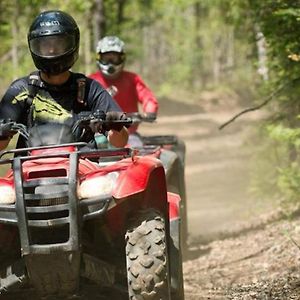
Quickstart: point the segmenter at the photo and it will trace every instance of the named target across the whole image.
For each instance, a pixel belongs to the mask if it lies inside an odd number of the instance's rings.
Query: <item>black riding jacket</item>
[[[104,88],[95,80],[85,77],[83,74],[71,72],[69,79],[62,85],[58,86],[50,85],[43,81],[43,87],[37,89],[32,101],[32,125],[37,124],[44,124],[48,122],[62,123],[72,125],[75,115],[83,111],[89,111],[94,112],[98,110],[105,112],[112,111],[122,111],[118,105]],[[28,105],[26,101],[29,94],[29,76],[15,80],[10,86],[4,95],[0,103],[0,119],[10,119],[18,123],[22,123],[28,126]],[[78,101],[78,85],[77,80],[80,78],[85,78],[85,92],[83,104]]]

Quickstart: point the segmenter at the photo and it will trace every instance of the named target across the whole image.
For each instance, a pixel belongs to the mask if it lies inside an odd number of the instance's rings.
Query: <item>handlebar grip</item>
[[[143,122],[150,123],[152,123],[156,121],[156,114],[153,114],[145,115],[138,112],[133,112],[135,113],[127,113],[127,116],[132,119],[132,124],[139,124]]]

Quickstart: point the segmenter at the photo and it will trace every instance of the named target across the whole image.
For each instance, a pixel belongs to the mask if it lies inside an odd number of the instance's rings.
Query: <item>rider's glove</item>
[[[91,114],[97,119],[105,120],[106,115],[105,115],[104,111],[102,111],[98,109]]]
[[[92,117],[96,119],[95,120],[91,120],[90,123],[89,127],[91,128],[92,132],[97,133],[102,131],[102,125],[100,125],[99,120],[105,120],[105,116],[106,117],[104,112],[100,110],[97,110],[92,113]]]
[[[74,116],[75,124],[78,124],[79,127],[84,127],[88,126],[93,133],[99,132],[102,130],[102,126],[100,124],[99,120],[105,120],[105,114],[103,111],[97,110],[93,112],[89,111],[83,111]],[[74,128],[77,128],[75,125]]]
[[[157,117],[157,114],[153,112],[145,112],[144,115],[144,117],[148,119],[148,120],[155,121]]]
[[[9,119],[5,120],[3,119],[1,120],[0,121],[0,140],[6,140],[12,137],[14,133],[12,130],[12,128],[13,122]]]
[[[112,129],[117,131],[121,131],[123,127],[123,124],[114,123],[114,121],[123,121],[127,119],[126,114],[122,112],[112,111],[106,113],[106,118],[107,124],[106,122],[105,126],[107,130]]]

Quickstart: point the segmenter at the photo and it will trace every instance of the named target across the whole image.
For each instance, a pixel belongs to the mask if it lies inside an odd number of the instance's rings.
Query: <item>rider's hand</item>
[[[89,126],[90,130],[94,133],[98,133],[102,131],[102,127],[98,120],[96,119],[94,120],[90,120]]]
[[[122,112],[111,111],[106,113],[106,117],[107,125],[106,123],[107,129],[112,129],[117,131],[121,131],[123,127],[123,124],[114,123],[113,121],[120,121],[125,120],[127,119],[126,114]]]
[[[87,127],[88,126],[93,133],[101,132],[102,128],[100,120],[105,120],[105,114],[103,111],[97,110],[93,112],[89,111],[83,111],[79,113],[74,115],[74,123],[79,125],[78,126],[81,128]]]

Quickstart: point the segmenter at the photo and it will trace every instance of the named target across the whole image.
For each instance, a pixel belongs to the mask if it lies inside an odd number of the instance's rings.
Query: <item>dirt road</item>
[[[249,141],[255,133],[255,128],[259,123],[260,113],[254,113],[246,115],[221,131],[217,128],[232,116],[235,112],[225,112],[203,113],[198,106],[184,106],[184,109],[177,104],[177,115],[163,115],[159,117],[156,125],[143,125],[140,131],[146,134],[176,134],[185,141],[187,149],[186,174],[186,181],[188,200],[188,220],[191,244],[196,240],[197,242],[213,240],[229,231],[233,231],[238,223],[254,219],[261,213],[269,210],[271,203],[266,201],[259,201],[251,196],[249,192],[249,185],[251,166],[251,155],[253,151],[253,147]]]
[[[218,131],[218,126],[230,118],[236,112],[214,112],[204,113],[199,107],[176,104],[172,112],[163,110],[156,126],[150,125],[142,125],[141,132],[145,134],[176,134],[186,142],[187,148],[186,181],[188,200],[188,220],[190,239],[190,245],[189,254],[184,264],[185,292],[187,300],[214,299],[300,299],[300,281],[298,273],[300,252],[296,245],[300,224],[296,219],[290,222],[282,221],[268,225],[269,221],[278,217],[276,206],[273,200],[254,198],[249,192],[250,175],[253,163],[252,154],[255,147],[250,141],[255,135],[255,129],[261,121],[262,115],[256,112],[244,116],[222,131]]]

